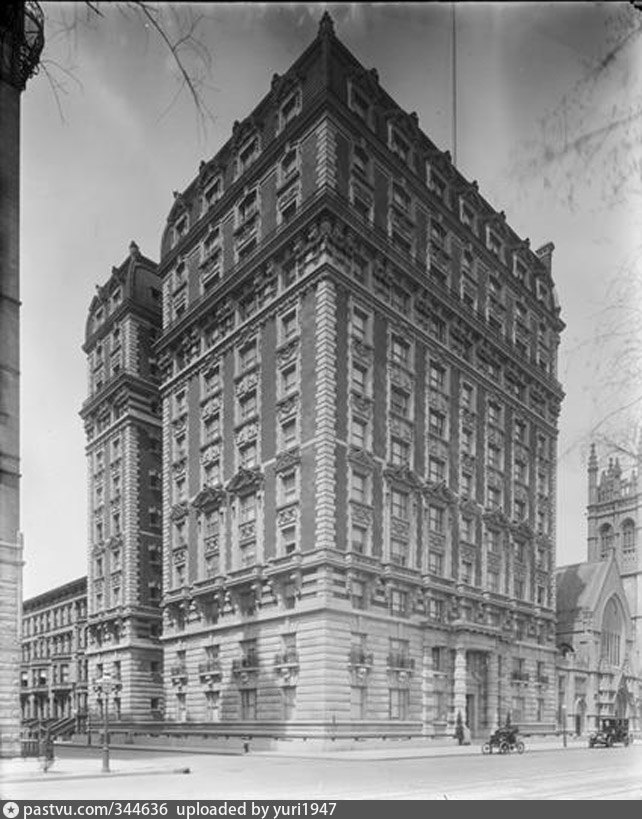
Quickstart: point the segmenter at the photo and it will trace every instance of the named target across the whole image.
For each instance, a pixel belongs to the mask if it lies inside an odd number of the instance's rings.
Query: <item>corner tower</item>
[[[157,365],[152,351],[161,323],[160,286],[155,263],[143,256],[132,241],[128,258],[113,271],[105,286],[99,287],[90,307],[83,350],[87,354],[89,395],[81,410],[87,436],[89,524],[88,565],[88,664],[90,713],[103,710],[100,692],[92,689],[93,681],[109,674],[117,686],[110,712],[118,719],[148,719],[160,711],[162,690],[159,605],[161,592],[161,446]]]

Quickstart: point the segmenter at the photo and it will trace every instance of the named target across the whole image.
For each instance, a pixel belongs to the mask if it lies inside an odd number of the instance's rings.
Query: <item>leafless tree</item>
[[[539,130],[527,144],[519,146],[519,154],[514,163],[514,174],[521,183],[538,179],[571,209],[576,208],[589,188],[598,185],[601,204],[608,206],[642,194],[642,79],[639,75],[639,52],[642,35],[642,13],[634,5],[618,3],[610,6],[606,24],[605,53],[595,58],[575,84],[562,93],[557,104],[539,121]]]
[[[140,28],[143,38],[156,38],[170,56],[175,69],[176,87],[160,117],[167,113],[182,94],[186,93],[192,101],[199,126],[204,129],[214,117],[207,103],[207,93],[210,88],[212,61],[210,50],[200,37],[200,30],[205,17],[201,6],[189,4],[154,3],[131,1],[112,4],[90,2],[45,6],[49,40],[64,38],[72,48],[84,31],[104,24],[106,13],[111,13],[111,6],[132,25]],[[66,64],[47,56],[46,45],[41,67],[51,86],[60,115],[64,118],[63,96],[69,93],[70,84],[82,86],[82,71],[72,64]]]

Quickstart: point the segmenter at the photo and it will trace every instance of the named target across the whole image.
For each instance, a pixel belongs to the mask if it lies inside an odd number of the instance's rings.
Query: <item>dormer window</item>
[[[256,189],[246,195],[239,204],[237,211],[237,223],[240,227],[242,225],[254,217],[258,212],[258,193]]]
[[[406,213],[410,213],[411,203],[411,198],[407,191],[402,186],[397,183],[393,183],[392,188],[392,203]]]
[[[443,201],[445,201],[447,188],[445,182],[434,170],[430,169],[429,172],[429,188],[437,197]]]
[[[300,89],[298,89],[288,96],[281,106],[279,113],[280,127],[281,130],[285,128],[287,124],[299,114],[301,109],[301,93]]]
[[[496,234],[489,230],[487,236],[487,247],[493,254],[499,258],[501,258],[502,252],[502,242]]]
[[[410,145],[397,129],[391,126],[389,132],[389,146],[390,150],[402,159],[407,164],[409,164],[410,158]]]
[[[174,226],[174,244],[178,243],[186,234],[188,230],[188,218],[187,214],[183,214],[176,222]]]
[[[280,183],[284,184],[290,180],[295,175],[298,170],[298,151],[296,146],[287,149],[279,165]]]
[[[516,257],[515,256],[514,261],[513,273],[516,279],[518,279],[522,284],[526,283],[527,268],[523,261]]]
[[[460,200],[460,221],[465,225],[471,228],[471,230],[474,229],[475,219],[475,213],[471,206]]]
[[[222,193],[222,179],[218,177],[206,185],[206,186],[203,192],[203,213],[207,212],[221,197]]]
[[[365,148],[360,145],[353,145],[352,164],[352,169],[364,178],[368,179],[370,170],[370,156]]]
[[[203,262],[207,261],[220,252],[221,248],[220,244],[221,238],[220,231],[220,227],[216,226],[211,228],[204,240],[203,245]]]
[[[239,176],[245,172],[256,159],[260,152],[260,143],[258,135],[256,135],[245,143],[239,151],[237,158],[237,176]]]
[[[370,102],[365,94],[353,84],[349,84],[349,106],[362,120],[368,124],[370,123],[370,115],[371,107]]]

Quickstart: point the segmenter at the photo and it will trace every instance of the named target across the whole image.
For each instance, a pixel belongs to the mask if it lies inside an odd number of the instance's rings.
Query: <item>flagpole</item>
[[[452,160],[454,165],[457,166],[457,72],[457,51],[456,28],[456,3],[452,2],[451,6],[452,10],[452,95],[453,99],[452,106]]]

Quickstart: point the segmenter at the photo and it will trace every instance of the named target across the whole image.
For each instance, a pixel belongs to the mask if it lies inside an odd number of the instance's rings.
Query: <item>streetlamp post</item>
[[[102,694],[103,710],[103,733],[102,756],[102,772],[107,773],[110,771],[109,762],[109,697],[115,687],[109,674],[103,674],[103,676],[95,681],[94,687],[97,694]]]
[[[562,705],[562,718],[563,726],[562,724],[563,736],[563,745],[566,749],[567,745],[567,737],[566,714],[566,705],[564,702]]]

